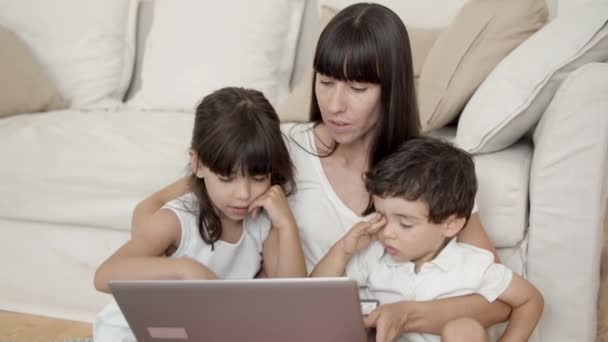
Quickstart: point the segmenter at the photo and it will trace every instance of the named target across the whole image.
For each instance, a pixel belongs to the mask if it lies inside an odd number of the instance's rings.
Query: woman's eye
[[[361,86],[355,86],[351,85],[351,89],[356,92],[363,92],[367,90],[367,87]]]
[[[327,80],[320,80],[320,84],[323,85],[328,86],[326,85],[330,85],[334,82]]]
[[[232,181],[232,177],[220,177],[222,176],[218,177],[220,181],[226,183]]]

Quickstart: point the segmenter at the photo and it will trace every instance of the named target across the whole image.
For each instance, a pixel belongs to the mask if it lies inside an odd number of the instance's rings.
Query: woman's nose
[[[344,84],[338,82],[333,88],[330,93],[328,105],[328,108],[331,113],[339,113],[345,110],[346,106],[346,90]]]

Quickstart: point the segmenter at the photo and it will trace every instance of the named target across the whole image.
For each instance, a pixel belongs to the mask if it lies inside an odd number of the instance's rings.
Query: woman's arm
[[[137,205],[134,210],[132,218],[132,229],[131,234],[134,235],[141,231],[145,231],[148,223],[152,216],[164,205],[168,202],[185,194],[191,191],[189,177],[187,176],[181,178],[169,185],[149,196],[139,203]]]
[[[103,292],[109,292],[108,282],[112,280],[176,279],[211,279],[215,277],[212,271],[192,259],[186,258],[168,258],[164,256],[165,252],[169,247],[178,246],[181,236],[181,230],[179,221],[175,214],[168,210],[160,210],[151,217],[149,225],[146,230],[135,235],[99,266],[95,273],[94,282],[96,289]]]

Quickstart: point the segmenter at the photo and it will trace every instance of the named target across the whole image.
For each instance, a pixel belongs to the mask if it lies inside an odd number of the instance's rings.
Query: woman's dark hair
[[[218,175],[229,176],[239,173],[252,176],[271,174],[271,185],[280,185],[287,195],[294,189],[293,168],[280,128],[280,121],[273,107],[260,91],[234,87],[226,87],[218,90],[203,98],[202,102],[197,106],[191,144],[191,148],[201,163]],[[198,202],[197,214],[199,231],[204,241],[213,245],[221,236],[222,228],[219,217],[208,195],[204,180],[193,174],[191,178],[191,185]]]
[[[369,170],[382,159],[396,150],[401,143],[419,134],[419,117],[414,85],[413,67],[408,33],[402,21],[393,11],[379,4],[359,3],[344,8],[331,20],[322,32],[318,41],[313,63],[315,73],[313,76],[310,120],[319,124],[322,119],[315,92],[316,72],[340,80],[372,83],[381,85],[381,113],[370,149]],[[332,153],[338,146],[334,143]]]
[[[433,223],[440,223],[452,215],[469,219],[474,205],[475,195],[477,191],[477,183],[474,162],[468,153],[445,142],[430,137],[421,137],[409,140],[401,145],[397,151],[378,163],[366,176],[366,188],[372,194],[383,198],[390,197],[398,197],[410,201],[422,200],[429,206],[428,220]]]

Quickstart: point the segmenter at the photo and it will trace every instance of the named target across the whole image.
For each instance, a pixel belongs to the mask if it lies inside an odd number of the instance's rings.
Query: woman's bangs
[[[359,31],[353,33],[347,34],[344,29],[325,39],[321,42],[313,65],[316,72],[333,78],[338,80],[373,83],[379,84],[380,80],[378,74],[378,60],[374,42]]]

